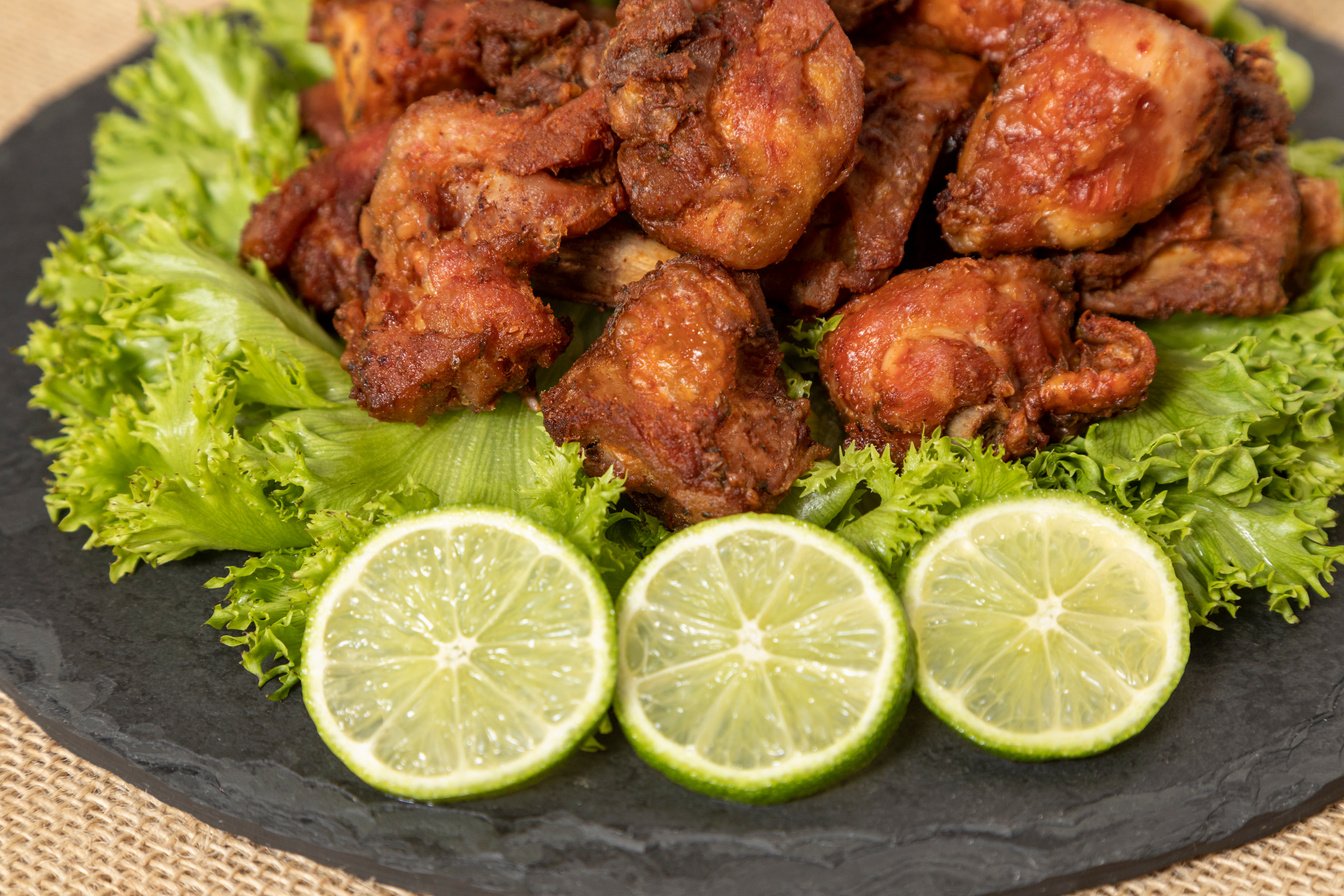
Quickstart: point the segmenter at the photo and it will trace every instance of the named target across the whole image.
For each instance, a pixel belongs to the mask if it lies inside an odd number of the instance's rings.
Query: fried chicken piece
[[[1132,324],[1086,311],[1075,326],[1075,299],[1059,271],[1049,263],[1020,256],[1007,256],[991,260],[955,259],[934,267],[898,275],[876,292],[848,303],[840,325],[823,340],[819,355],[821,374],[853,444],[890,446],[896,459],[936,428],[955,437],[979,436],[1016,458],[1083,429],[1088,422],[1138,405],[1155,372],[1156,354],[1148,336]]]
[[[1255,44],[1225,46],[1225,53],[1231,57],[1234,74],[1230,87],[1233,104],[1232,110],[1233,122],[1227,146],[1229,152],[1258,150],[1288,143],[1294,114],[1282,89],[1273,54],[1267,43],[1263,41]]]
[[[1214,42],[1156,12],[1116,0],[1029,0],[1013,39],[1016,50],[1002,71],[998,89],[982,107],[971,128],[955,174],[939,199],[940,221],[949,244],[959,253],[1000,254],[1047,248],[1071,250],[1106,248],[1139,224],[1156,216],[1171,200],[1193,186],[1226,142],[1231,119],[1232,67]]]
[[[877,288],[901,262],[910,231],[939,158],[993,85],[987,66],[967,56],[896,42],[880,46],[857,48],[864,66],[865,114],[859,138],[859,160],[845,184],[823,200],[804,235],[785,261],[764,271],[763,283],[770,298],[783,300],[799,317],[825,313],[850,294],[864,294]]]
[[[625,291],[603,334],[541,400],[545,426],[557,443],[578,442],[585,452],[585,469],[594,476],[612,468],[637,501],[673,528],[732,513],[773,509],[800,474],[827,451],[813,443],[807,426],[808,400],[787,398],[779,368],[781,357],[779,343],[754,275],[730,273],[708,259],[684,257],[668,262]]]
[[[660,264],[675,258],[678,254],[645,234],[632,220],[623,216],[591,234],[562,242],[556,255],[544,262],[533,271],[532,283],[537,292],[546,297],[613,308],[617,303],[621,290],[643,278]]]
[[[334,80],[346,132],[393,119],[417,99],[452,89],[474,90],[481,86],[474,67],[478,49],[468,24],[468,4],[463,0],[317,0],[312,11],[311,37],[327,46],[334,62]]]
[[[915,0],[908,15],[909,28],[922,43],[976,57],[1000,66],[1010,53],[1012,31],[1022,17],[1025,0]]]
[[[363,248],[359,229],[360,215],[371,194],[386,150],[391,123],[369,127],[347,140],[316,154],[311,161],[255,206],[241,236],[240,255],[245,259],[257,259],[289,281],[296,295],[319,312],[330,313],[347,301],[359,301],[367,294],[372,276],[372,261]]]
[[[489,408],[504,393],[525,387],[534,368],[551,363],[568,344],[568,330],[531,291],[529,269],[555,251],[561,239],[595,230],[621,210],[624,197],[612,166],[603,164],[602,140],[578,134],[551,139],[542,130],[552,112],[541,106],[510,112],[489,97],[443,94],[417,102],[399,119],[393,131],[386,159],[362,220],[363,241],[376,260],[376,274],[367,302],[342,305],[335,324],[348,343],[341,362],[352,375],[354,399],[376,419],[420,422],[451,407]],[[510,159],[525,144],[539,170],[514,168]]]
[[[1013,49],[1012,31],[1022,17],[1026,0],[915,0],[904,24],[921,43],[977,57],[999,67],[1005,62]],[[1128,0],[1138,5],[1150,8],[1205,34],[1209,33],[1210,25],[1207,15],[1196,5],[1180,0]]]
[[[579,12],[532,0],[484,0],[471,6],[469,16],[473,34],[480,47],[478,70],[483,81],[495,90],[496,98],[505,106],[520,107],[541,104],[561,106],[598,82],[602,54],[610,31],[604,23],[586,20]]]
[[[1234,153],[1223,158],[1218,169],[1153,221],[1139,229],[1119,245],[1106,253],[1081,253],[1070,262],[1078,273],[1084,308],[1137,318],[1165,318],[1177,313],[1196,311],[1245,317],[1275,313],[1289,302],[1285,284],[1302,256],[1303,211],[1297,183],[1281,147],[1253,153]]]
[[[1344,246],[1344,201],[1341,197],[1338,184],[1330,179],[1297,175],[1296,183],[1303,211],[1298,274],[1305,276],[1318,257],[1326,251]]]
[[[1161,318],[1184,312],[1253,316],[1275,313],[1286,306],[1295,279],[1325,250],[1344,243],[1344,218],[1337,186],[1293,175],[1285,150],[1293,114],[1281,91],[1273,59],[1265,45],[1231,47],[1235,73],[1232,87],[1234,124],[1228,150],[1212,172],[1155,218],[1107,252],[1085,252],[1061,261],[1076,274],[1084,307],[1130,317]]]
[[[623,0],[604,58],[603,72],[612,127],[621,139],[617,160],[635,218],[654,238],[679,251],[709,255],[732,269],[757,269],[781,260],[798,239],[820,200],[843,182],[853,162],[862,113],[862,67],[825,0],[717,0]]]

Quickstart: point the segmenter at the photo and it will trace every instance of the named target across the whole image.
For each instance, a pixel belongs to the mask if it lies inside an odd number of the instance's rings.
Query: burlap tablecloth
[[[223,833],[131,787],[117,777],[79,759],[47,738],[6,696],[0,694],[0,896],[162,896],[166,894],[288,894],[292,896],[385,896],[408,891],[376,884],[299,857]],[[0,0],[0,140],[40,106],[124,56],[137,43],[137,0]],[[1242,848],[1188,862],[1136,880],[1091,891],[1089,896],[1152,894],[1344,894],[1344,802],[1278,834]],[[1344,44],[1344,0],[1259,0],[1257,4]],[[210,0],[170,0],[168,7],[205,7]]]

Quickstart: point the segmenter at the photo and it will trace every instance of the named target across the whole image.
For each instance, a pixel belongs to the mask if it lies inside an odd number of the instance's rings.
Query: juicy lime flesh
[[[739,773],[769,772],[836,749],[837,743],[868,723],[893,690],[893,666],[905,643],[894,598],[888,605],[873,599],[874,579],[857,573],[851,560],[769,529],[745,527],[720,537],[689,544],[660,566],[641,593],[627,601],[622,615],[621,676],[628,697],[637,704],[639,716],[682,761],[715,769],[730,781]]]
[[[1165,698],[1184,664],[1186,630],[1185,611],[1167,565],[1141,535],[1120,529],[1106,516],[1068,512],[1036,516],[1021,507],[1018,511],[971,517],[937,548],[914,587],[919,592],[909,609],[919,640],[921,674],[933,688],[983,725],[1009,735],[1049,736],[1051,732],[1099,731],[1144,715],[1135,705]]]
[[[378,773],[423,778],[451,775],[507,775],[511,767],[527,765],[540,754],[561,748],[591,723],[594,683],[604,677],[599,665],[610,663],[609,629],[594,611],[591,588],[567,557],[546,551],[530,539],[491,525],[450,530],[428,528],[408,531],[385,544],[344,583],[321,632],[322,700],[338,730],[338,751],[349,762],[377,769]]]

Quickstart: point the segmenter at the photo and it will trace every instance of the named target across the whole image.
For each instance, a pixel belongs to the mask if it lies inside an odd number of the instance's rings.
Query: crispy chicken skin
[[[1227,153],[1219,158],[1215,169],[1156,217],[1106,252],[1085,252],[1060,260],[1076,274],[1084,307],[1129,317],[1162,318],[1188,311],[1251,317],[1274,313],[1286,306],[1296,273],[1308,267],[1321,252],[1344,242],[1338,188],[1332,183],[1322,190],[1314,179],[1296,176],[1291,170],[1285,149],[1292,118],[1267,46],[1254,45],[1231,48],[1235,71],[1232,87],[1234,123]]]
[[[415,100],[451,89],[475,89],[481,85],[475,71],[476,46],[468,24],[468,4],[463,0],[316,0],[312,13],[311,36],[328,47],[334,64],[335,87],[347,132],[395,118]]]
[[[620,212],[624,197],[610,167],[581,168],[602,162],[603,140],[579,135],[548,136],[543,130],[551,112],[540,106],[509,113],[491,98],[442,93],[411,106],[394,127],[387,157],[362,220],[363,241],[376,260],[376,274],[367,302],[343,304],[335,323],[348,344],[341,361],[353,378],[352,397],[375,418],[419,422],[451,407],[489,408],[502,393],[524,388],[536,366],[550,364],[568,343],[568,330],[530,290],[529,269],[555,251],[562,238],[588,233]],[[520,145],[529,147],[527,162],[540,168],[519,167],[514,157]]]
[[[1302,230],[1300,236],[1300,256],[1298,272],[1303,280],[1310,273],[1309,268],[1321,254],[1331,249],[1344,246],[1344,201],[1341,197],[1339,187],[1333,180],[1299,175],[1296,182],[1303,209]]]
[[[914,0],[906,22],[921,42],[977,57],[999,66],[1007,59],[1012,49],[1012,31],[1022,17],[1026,0]],[[1130,0],[1138,5],[1150,8],[1204,33],[1209,31],[1208,17],[1196,4],[1180,0]]]
[[[625,478],[627,492],[672,528],[731,513],[772,510],[797,477],[826,451],[812,442],[806,422],[808,400],[787,398],[779,368],[782,353],[754,275],[731,274],[707,258],[682,257],[664,264],[627,290],[603,334],[556,384],[540,396],[545,426],[557,443],[578,442],[584,449],[586,471],[595,476],[609,469]]]
[[[469,17],[474,37],[480,46],[478,70],[483,80],[495,90],[496,97],[504,106],[519,107],[540,104],[560,106],[596,84],[600,74],[601,57],[610,30],[604,23],[589,21],[577,12],[533,0],[482,0],[470,6]]]
[[[951,138],[960,131],[993,85],[987,66],[967,56],[898,42],[856,49],[864,65],[865,113],[859,140],[859,160],[846,182],[822,201],[804,235],[785,261],[764,271],[763,282],[772,301],[784,301],[797,316],[824,314],[847,296],[874,291],[902,261],[906,242],[936,165]]]
[[[1196,311],[1241,316],[1267,315],[1281,310],[1289,301],[1284,284],[1300,260],[1303,214],[1297,183],[1281,148],[1269,148],[1256,153],[1237,153],[1224,157],[1218,169],[1154,220],[1107,253],[1081,253],[1071,262],[1077,267],[1084,308],[1137,318],[1164,318],[1176,313]]]
[[[990,260],[955,259],[931,268],[898,275],[876,292],[848,303],[840,325],[823,340],[819,356],[822,377],[853,444],[890,446],[896,459],[936,428],[955,437],[980,436],[1015,458],[1082,429],[1088,422],[1138,405],[1155,372],[1156,354],[1149,338],[1133,324],[1085,312],[1075,325],[1075,299],[1059,271],[1050,263],[1014,255]]]
[[[255,206],[241,236],[240,256],[259,259],[271,270],[287,278],[297,296],[315,309],[328,314],[347,301],[358,300],[367,294],[372,276],[372,260],[363,249],[359,228],[360,215],[371,194],[386,149],[391,123],[384,123],[360,131],[355,136],[316,154],[313,160]]]
[[[631,213],[651,236],[679,251],[709,255],[732,269],[757,269],[781,260],[797,240],[820,200],[843,182],[853,162],[862,113],[862,66],[827,4],[817,0],[622,0],[602,65],[612,127],[622,141],[618,153],[619,170],[630,196]]]
[[[992,255],[1048,248],[1069,250],[1105,248],[1160,212],[1167,203],[1193,185],[1227,140],[1231,117],[1232,68],[1216,43],[1158,13],[1118,0],[1028,0],[1023,17],[1013,34],[1014,53],[1005,66],[996,92],[979,110],[948,188],[939,198],[940,220],[948,242],[958,253]]]
[[[922,42],[979,58],[1000,65],[1009,56],[1011,31],[1022,16],[1025,0],[915,0],[908,15],[908,23]]]

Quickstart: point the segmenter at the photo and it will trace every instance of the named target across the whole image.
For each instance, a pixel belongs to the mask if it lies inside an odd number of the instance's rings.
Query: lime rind
[[[605,716],[615,684],[616,653],[614,613],[608,593],[595,569],[571,544],[514,512],[484,507],[459,507],[406,516],[383,528],[358,547],[331,576],[313,609],[303,647],[303,699],[320,735],[334,753],[364,782],[395,796],[426,801],[462,799],[511,791],[545,774],[580,747]],[[438,658],[443,645],[432,646],[433,612],[424,603],[447,588],[455,591],[458,607],[477,611],[470,578],[429,564],[425,582],[412,575],[408,595],[397,601],[371,593],[363,582],[375,559],[404,544],[426,548],[419,534],[469,531],[496,532],[496,540],[513,541],[513,551],[490,550],[487,556],[462,558],[478,567],[482,563],[514,564],[533,556],[508,578],[512,593],[501,593],[486,584],[485,597],[496,604],[496,612],[467,622],[476,633],[489,632],[473,649],[469,660],[447,675]],[[365,614],[390,613],[397,626],[389,631],[383,614],[381,636],[403,653],[375,668],[380,621],[364,619],[345,660],[331,655],[346,649],[324,643],[336,616],[360,612],[360,603],[372,605]],[[584,624],[545,617],[546,589],[537,587],[537,572],[548,571],[551,585],[567,593],[572,609],[582,607]],[[524,600],[531,623],[512,633],[506,625],[510,597]],[[341,693],[340,675],[359,675],[361,665],[369,680],[368,694]],[[474,697],[473,706],[495,706],[493,723],[464,719],[464,702]],[[378,734],[398,719],[412,730],[390,744],[381,743]],[[505,761],[492,761],[487,754],[510,752],[509,737],[529,741]],[[332,707],[332,697],[365,703],[364,708]],[[410,694],[397,692],[399,673],[412,681]],[[383,699],[376,690],[381,683],[400,697]],[[557,700],[547,680],[562,692],[567,685],[572,692]],[[438,723],[420,726],[416,714]],[[581,690],[572,688],[575,679],[587,682]],[[446,772],[431,771],[446,765],[457,766]]]
[[[915,650],[900,602],[876,566],[849,543],[827,531],[787,517],[745,514],[698,524],[671,537],[643,561],[616,602],[620,664],[614,708],[628,741],[648,764],[682,786],[717,797],[751,803],[776,803],[818,791],[867,764],[888,741],[903,715],[912,691]],[[757,768],[712,759],[741,737],[742,716],[761,716],[760,712],[737,713],[737,707],[770,706],[765,714],[781,730],[811,731],[819,705],[831,709],[853,696],[826,691],[826,680],[848,672],[868,680],[863,699],[849,706],[847,730],[822,745],[793,743],[789,755],[767,757]],[[873,641],[843,646],[860,652],[862,668],[847,670],[813,640],[800,635],[810,625],[831,625],[833,630],[852,635],[833,594],[813,594],[809,603],[795,590],[797,554],[815,551],[804,563],[828,562],[867,600],[881,635]],[[754,620],[773,613],[779,624],[762,633],[772,675],[747,675],[740,660],[729,655],[738,645],[738,635],[727,636],[740,621],[739,612]],[[749,557],[719,565],[708,577],[694,575],[694,555],[716,554],[751,532],[761,536]],[[673,670],[690,683],[669,689],[662,722],[651,720],[645,705],[650,677]],[[648,670],[649,652],[664,648],[659,636],[687,652],[675,669]],[[651,606],[648,587],[662,576],[674,583],[668,606]],[[818,672],[807,691],[789,683],[812,664]],[[678,690],[703,704],[699,708],[678,702]],[[724,593],[742,596],[733,608]],[[777,675],[783,665],[793,674]],[[756,574],[741,576],[750,567]]]
[[[915,688],[925,706],[955,730],[991,752],[1014,759],[1035,760],[1084,757],[1106,750],[1142,731],[1166,702],[1182,676],[1189,654],[1189,612],[1169,558],[1138,526],[1120,514],[1085,497],[1067,492],[1041,492],[978,505],[958,515],[916,551],[906,568],[902,594],[919,645]],[[1084,580],[1093,573],[1131,578],[1126,587],[1144,599],[1118,606],[1097,588],[1080,587],[1062,596],[1050,610],[1058,630],[1036,624],[1022,603],[1038,601],[1022,583],[1045,576],[1052,589],[1062,581]],[[991,560],[973,575],[992,579],[1001,589],[972,598],[969,592],[928,601],[930,566],[939,557],[943,574],[971,576],[967,568],[956,570],[956,558],[979,552]],[[1029,571],[1020,550],[1022,541],[1052,529],[1041,520],[1069,518],[1066,537],[1082,539],[1083,547],[1073,554],[1056,552],[1060,568]],[[997,711],[1011,719],[1014,700],[1055,717],[1046,726],[991,721],[985,717]],[[975,544],[976,530],[990,531],[1007,528],[1006,540],[1018,548],[984,552]],[[1086,673],[1069,682],[1071,698],[1065,700],[1050,651]],[[1107,554],[1110,567],[1087,568],[1089,536]],[[998,681],[1014,679],[1024,693],[986,684],[991,664],[997,669]],[[974,641],[983,654],[975,663],[962,648]],[[1117,562],[1120,555],[1134,562]]]

